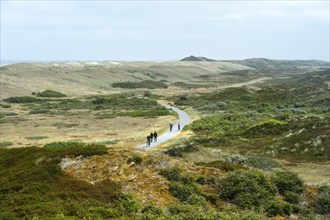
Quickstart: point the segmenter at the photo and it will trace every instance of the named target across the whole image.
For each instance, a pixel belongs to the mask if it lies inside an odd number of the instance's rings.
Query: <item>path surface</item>
[[[171,132],[168,130],[164,133],[160,135],[159,133],[158,135],[157,142],[152,142],[150,146],[146,147],[146,143],[138,146],[139,149],[148,149],[154,147],[163,143],[173,138],[179,134],[184,126],[188,125],[190,122],[190,118],[188,114],[186,112],[179,109],[173,106],[172,106],[165,104],[160,103],[160,104],[169,109],[171,109],[178,113],[180,124],[181,122],[181,130],[178,130],[177,121],[172,121],[173,125],[174,124],[172,132]],[[169,122],[165,122],[163,123],[168,123],[168,128],[169,126]]]

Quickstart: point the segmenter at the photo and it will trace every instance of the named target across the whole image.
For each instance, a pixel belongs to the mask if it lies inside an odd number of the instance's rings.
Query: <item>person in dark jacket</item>
[[[147,145],[145,146],[149,147],[150,145],[150,136],[148,134],[147,139]]]
[[[154,141],[153,140],[153,136],[154,136],[152,132],[150,134],[150,142]]]
[[[157,139],[158,135],[156,131],[155,130],[153,135],[154,139],[154,142],[157,142]]]
[[[170,127],[170,133],[172,131],[173,127],[173,123],[171,121],[169,125]]]

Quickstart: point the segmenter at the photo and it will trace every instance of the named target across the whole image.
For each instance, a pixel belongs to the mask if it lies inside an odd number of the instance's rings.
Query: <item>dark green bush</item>
[[[275,187],[271,183],[269,179],[262,173],[258,171],[249,170],[245,171],[240,170],[230,173],[220,181],[219,188],[220,193],[220,197],[225,200],[232,202],[242,208],[252,209],[261,207],[266,203],[274,199],[276,191]]]
[[[184,152],[185,153],[196,152],[200,150],[198,148],[194,146],[188,145],[189,146],[179,147],[174,147],[165,151],[165,155],[166,154],[173,157],[182,157]]]
[[[170,185],[169,190],[172,194],[173,196],[177,198],[182,202],[187,202],[190,197],[195,193],[195,189],[193,186],[180,183],[181,182],[171,182]]]
[[[286,171],[277,171],[272,177],[271,179],[274,184],[277,188],[279,192],[283,195],[284,195],[284,193],[289,191],[292,192],[299,194],[300,194],[303,192],[304,188],[303,182],[301,178],[296,174],[292,172]]]
[[[319,188],[319,192],[315,199],[315,201],[313,205],[317,213],[321,214],[325,214],[330,215],[330,186],[328,185],[326,186],[322,186]]]
[[[87,144],[79,142],[54,142],[44,145],[44,148],[49,149],[49,153],[52,155],[63,155],[78,156],[82,155],[88,157],[88,156],[99,155],[107,154],[108,149],[104,145],[92,144]]]
[[[273,200],[273,201],[268,202],[265,206],[265,212],[270,216],[274,216],[279,215],[283,216],[286,215],[290,215],[292,212],[293,211],[291,205],[285,202],[282,202]]]
[[[293,204],[299,204],[299,203],[301,199],[300,200],[300,195],[294,192],[290,191],[285,191],[283,194],[286,202]]]
[[[41,97],[49,97],[53,98],[66,97],[66,95],[60,92],[55,91],[51,90],[46,90],[42,92],[38,92],[36,95],[36,96]]]
[[[0,106],[3,108],[11,108],[11,105],[0,103]]]
[[[37,103],[44,102],[44,100],[29,96],[22,96],[18,97],[10,97],[6,99],[2,100],[9,103]]]
[[[46,114],[50,112],[50,110],[46,109],[36,109],[38,110],[33,110],[29,111],[29,114]]]
[[[172,168],[161,170],[160,174],[167,178],[170,181],[179,181],[181,177],[180,170],[178,167],[174,167]]]
[[[117,88],[125,88],[129,89],[140,88],[146,88],[150,89],[163,88],[167,89],[167,85],[163,82],[159,81],[145,80],[144,81],[138,82],[128,82],[114,83],[113,82],[112,87]]]

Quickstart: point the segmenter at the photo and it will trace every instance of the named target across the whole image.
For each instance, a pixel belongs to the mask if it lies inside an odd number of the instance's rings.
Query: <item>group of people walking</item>
[[[157,142],[157,139],[158,135],[156,131],[152,132],[147,136],[147,147],[150,146],[151,142]]]
[[[174,126],[172,122],[171,121],[169,125],[170,127],[170,131],[171,133],[173,129],[173,125]],[[181,128],[181,125],[180,121],[177,122],[178,130],[182,129]]]
[[[152,132],[147,136],[147,140],[146,147],[150,147],[151,143],[153,142],[157,142],[157,139],[158,135],[156,131],[153,132]],[[171,121],[169,125],[170,129],[169,131],[172,132],[174,125]],[[181,129],[181,124],[179,120],[177,123],[178,130],[180,131]]]

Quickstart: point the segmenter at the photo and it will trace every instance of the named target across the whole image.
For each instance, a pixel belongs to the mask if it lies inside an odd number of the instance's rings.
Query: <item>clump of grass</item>
[[[51,90],[44,90],[46,91],[36,93],[36,96],[41,97],[48,97],[53,98],[66,97],[66,95],[60,92],[55,91]]]
[[[26,139],[31,140],[40,140],[47,139],[50,137],[44,136],[33,136],[29,137],[26,137]]]
[[[0,118],[3,118],[8,116],[12,116],[19,115],[17,113],[13,112],[0,112]]]
[[[81,155],[85,156],[100,155],[107,154],[108,150],[104,145],[96,144],[87,144],[80,142],[54,142],[44,145],[44,148],[49,149],[50,152],[55,155],[55,154],[62,155],[79,156]]]
[[[156,117],[160,116],[169,115],[169,110],[167,109],[156,109],[154,110],[139,110],[124,112],[119,112],[114,115],[119,116],[123,116],[140,117]]]
[[[3,100],[4,101],[10,103],[38,103],[46,101],[44,100],[33,97],[29,96],[18,96],[16,97],[10,97]]]
[[[35,109],[37,110],[33,110],[29,111],[29,114],[46,114],[50,112],[50,110],[46,109]]]
[[[13,143],[8,141],[4,141],[0,142],[0,147],[5,147],[14,145],[13,144]]]
[[[261,135],[273,135],[280,134],[288,130],[288,123],[272,119],[267,121],[261,122],[247,129],[244,133],[244,135],[260,136]]]
[[[167,86],[164,82],[159,81],[145,80],[144,81],[138,82],[128,82],[114,83],[113,82],[112,87],[117,88],[136,89],[134,88],[146,88],[150,89],[165,88],[166,90]]]
[[[22,117],[14,116],[15,117],[10,117],[0,118],[0,124],[3,123],[9,123],[18,124],[20,122],[28,121],[28,119]]]
[[[71,123],[55,123],[51,125],[54,126],[58,128],[58,129],[65,128],[70,128],[78,126],[80,124],[73,123],[69,124]]]
[[[2,103],[0,103],[0,106],[3,108],[11,108],[11,105]]]
[[[186,146],[182,147],[174,147],[165,151],[165,154],[168,154],[169,156],[176,157],[182,157],[184,153],[196,152],[200,150],[197,147],[189,145]]]

